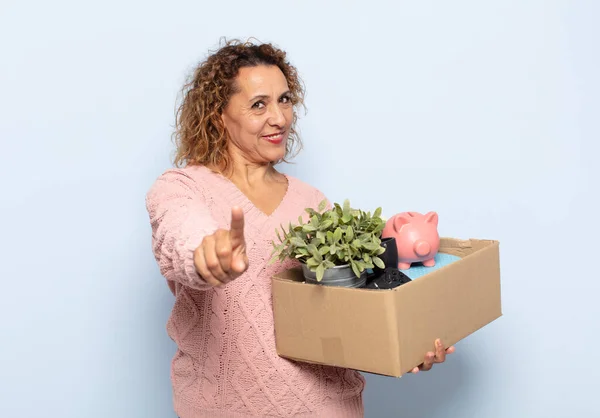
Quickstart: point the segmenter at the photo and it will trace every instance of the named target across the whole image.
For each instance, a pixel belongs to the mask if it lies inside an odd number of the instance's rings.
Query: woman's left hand
[[[432,368],[434,363],[443,363],[446,358],[446,354],[452,354],[455,350],[455,346],[451,346],[445,350],[442,341],[439,339],[435,341],[436,352],[429,352],[425,355],[425,359],[423,363],[417,367],[411,370],[411,373],[417,373],[420,371],[427,371]]]

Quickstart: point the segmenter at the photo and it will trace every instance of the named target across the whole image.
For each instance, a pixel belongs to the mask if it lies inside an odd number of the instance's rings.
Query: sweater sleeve
[[[171,169],[162,174],[151,187],[146,196],[146,208],[149,215],[152,232],[152,249],[162,275],[168,280],[175,281],[192,288],[200,290],[206,290],[212,287],[200,277],[196,271],[193,258],[194,251],[201,243],[205,236],[214,233],[218,226],[205,202],[202,190],[195,180],[181,170]]]

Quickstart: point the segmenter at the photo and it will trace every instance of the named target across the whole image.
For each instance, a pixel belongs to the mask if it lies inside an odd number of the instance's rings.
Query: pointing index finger
[[[230,236],[232,248],[238,246],[244,241],[244,216],[243,212],[241,208],[236,206],[237,207],[232,208],[232,213],[230,231]]]

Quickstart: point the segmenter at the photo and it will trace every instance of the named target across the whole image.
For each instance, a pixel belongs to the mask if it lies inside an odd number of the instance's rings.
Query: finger
[[[203,280],[212,286],[216,286],[221,285],[221,282],[214,278],[206,266],[206,262],[204,256],[204,249],[201,244],[194,252],[194,265],[197,272]]]
[[[220,230],[215,233],[215,249],[218,260],[221,268],[225,274],[228,274],[231,266],[232,250],[229,233],[224,230]]]
[[[230,229],[230,237],[232,248],[236,249],[235,248],[243,246],[245,241],[244,236],[244,216],[243,212],[241,208],[236,206],[237,207],[232,208],[232,213]]]
[[[446,351],[447,354],[451,354],[455,352],[455,346],[450,346]]]
[[[432,368],[434,361],[435,355],[436,354],[432,352],[428,352],[425,356],[425,359],[423,364],[419,366],[419,369],[423,371],[428,371]]]
[[[420,371],[419,367],[416,367],[414,368],[409,372],[415,374],[419,372]]]
[[[204,249],[204,257],[207,268],[214,278],[223,283],[228,283],[228,275],[222,269],[217,255],[216,248],[216,240],[214,236],[209,236],[205,238],[203,247]]]
[[[435,357],[435,362],[440,363],[444,362],[446,354],[442,341],[439,339],[435,341],[436,348]]]

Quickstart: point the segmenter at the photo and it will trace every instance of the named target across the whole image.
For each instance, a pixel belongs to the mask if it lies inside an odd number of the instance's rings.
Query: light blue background
[[[599,322],[598,225],[600,50],[599,3],[595,1],[287,1],[202,2],[198,1],[3,1],[0,7],[0,218],[2,222],[0,248],[0,417],[127,418],[173,417],[168,373],[174,348],[164,329],[173,300],[152,257],[144,195],[155,178],[168,167],[172,149],[170,138],[176,96],[186,74],[221,37],[257,37],[284,47],[306,82],[308,112],[299,122],[307,149],[287,171],[322,189],[334,201],[350,198],[352,205],[368,208],[383,207],[385,216],[401,210],[439,211],[441,235],[498,239],[501,243],[503,317],[458,344],[456,354],[430,372],[398,379],[369,376],[365,397],[367,417],[483,417],[490,418],[599,416]]]

